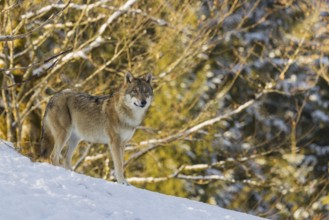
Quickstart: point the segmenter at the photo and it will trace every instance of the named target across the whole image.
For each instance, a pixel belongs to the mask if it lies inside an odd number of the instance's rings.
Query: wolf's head
[[[123,87],[125,88],[125,102],[131,109],[140,108],[144,109],[143,108],[147,109],[150,105],[152,101],[153,97],[153,90],[151,84],[152,79],[152,75],[148,73],[145,77],[141,78],[134,78],[132,74],[128,72],[125,76],[124,83]]]

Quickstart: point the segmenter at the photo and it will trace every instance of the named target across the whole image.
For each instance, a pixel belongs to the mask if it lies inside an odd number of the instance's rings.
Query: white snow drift
[[[86,176],[44,163],[33,163],[27,158],[21,155],[2,141],[0,141],[0,219],[12,220],[21,219],[27,220],[50,219],[85,219],[100,220],[104,219],[119,220],[165,220],[184,219],[188,220],[199,219],[205,220],[234,219],[252,220],[261,218],[186,199],[168,196],[136,188],[132,186],[125,186],[99,179]]]

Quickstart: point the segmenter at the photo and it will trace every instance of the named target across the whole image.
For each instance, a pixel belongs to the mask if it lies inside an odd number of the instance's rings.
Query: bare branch
[[[72,59],[77,58],[87,58],[85,53],[88,53],[93,49],[99,46],[104,42],[105,42],[102,36],[108,26],[116,19],[129,9],[137,0],[128,0],[124,5],[120,7],[118,11],[114,12],[108,19],[99,29],[97,34],[84,45],[80,48],[79,49],[67,54],[63,59],[64,63],[67,62]],[[117,57],[110,59],[112,60],[116,58]],[[107,66],[104,67],[100,69],[103,69]]]
[[[82,163],[86,158],[89,153],[90,149],[92,145],[93,144],[88,143],[86,148],[83,153],[83,154],[75,164],[72,168],[74,170],[76,170]]]
[[[0,42],[3,41],[13,41],[18,39],[22,39],[30,35],[34,32],[40,29],[50,22],[51,21],[56,17],[60,15],[66,8],[67,7],[63,7],[63,9],[57,13],[56,14],[52,14],[47,20],[37,27],[28,32],[24,33],[25,34],[13,35],[8,35],[0,36]],[[66,4],[66,6],[69,5],[70,1]]]
[[[105,4],[109,2],[111,2],[111,0],[101,0],[91,4],[76,4],[72,2],[69,2],[69,4],[66,4],[60,3],[48,5],[42,8],[35,12],[29,12],[21,16],[22,19],[29,19],[33,17],[38,16],[42,14],[44,14],[52,10],[53,9],[63,9],[67,8],[79,10],[87,10],[87,11]]]
[[[218,116],[214,118],[207,120],[192,127],[186,130],[170,136],[164,138],[147,140],[148,141],[143,141],[139,143],[140,146],[147,145],[151,145],[151,146],[133,155],[125,162],[125,166],[126,166],[131,162],[139,158],[148,152],[155,149],[159,146],[179,139],[194,133],[204,127],[212,125],[224,119],[230,118],[231,117],[241,112],[249,107],[254,104],[257,99],[261,97],[264,93],[261,93],[256,96],[256,99],[249,100],[249,101],[241,105],[236,109],[223,115]]]
[[[9,85],[5,87],[0,88],[2,89],[7,89],[12,87],[21,85],[25,83],[33,80],[39,77],[50,69],[55,66],[55,65],[59,59],[59,57],[71,51],[71,49],[67,49],[69,50],[64,51],[49,58],[44,61],[42,65],[32,71],[32,77],[29,78],[24,80],[21,82]],[[5,68],[1,68],[0,71],[9,71],[16,70],[21,69],[19,70],[25,69],[29,69],[37,66],[41,64],[39,63],[34,63],[36,64],[32,64],[26,67],[12,68],[7,69]]]
[[[201,176],[203,175],[194,176],[190,175],[178,174],[177,175],[173,174],[165,177],[132,177],[125,179],[130,183],[157,183],[166,181],[170,179],[179,179],[191,181],[205,182],[214,181],[222,181],[232,183],[242,183],[258,187],[271,187],[275,186],[274,184],[263,182],[265,181],[260,180],[256,180],[248,179],[238,180],[230,178],[228,178],[222,175],[209,175]]]
[[[266,156],[276,151],[271,150],[273,151],[269,151],[258,154],[253,154],[253,155],[240,158],[233,158],[231,157],[221,161],[216,162],[209,164],[200,164],[186,165],[182,166],[182,170],[185,171],[196,171],[205,170],[214,167],[221,167],[227,164],[227,163],[238,162],[243,162],[254,159],[259,157]]]
[[[125,4],[120,7],[119,10],[118,10],[111,15],[106,22],[102,25],[98,31],[99,36],[101,36],[105,31],[108,26],[116,19],[120,16],[126,11],[134,4],[138,1],[136,0],[128,0]]]

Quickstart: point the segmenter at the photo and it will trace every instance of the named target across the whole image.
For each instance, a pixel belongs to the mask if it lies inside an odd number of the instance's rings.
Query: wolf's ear
[[[151,73],[148,73],[145,77],[145,79],[147,83],[151,83],[153,77]]]
[[[124,84],[131,83],[132,82],[134,78],[132,74],[129,72],[128,71],[125,75],[124,82]]]

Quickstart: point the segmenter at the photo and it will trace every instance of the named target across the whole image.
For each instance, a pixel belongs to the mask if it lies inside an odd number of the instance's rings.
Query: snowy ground
[[[136,188],[132,186],[125,186],[99,179],[86,176],[68,171],[62,168],[43,163],[33,163],[27,158],[21,155],[11,148],[6,145],[0,139],[0,219],[3,220],[25,219],[23,220],[54,219],[87,219],[100,220],[104,219],[119,220],[170,220],[177,219],[181,220],[186,219],[188,220],[199,219],[205,220],[234,219],[252,220],[261,218],[233,211],[228,210],[202,203],[189,200],[160,194]]]

